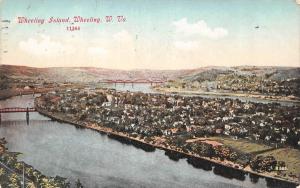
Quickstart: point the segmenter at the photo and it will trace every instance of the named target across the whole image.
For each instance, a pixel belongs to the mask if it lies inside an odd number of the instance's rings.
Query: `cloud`
[[[174,25],[176,29],[176,32],[179,33],[183,34],[187,36],[195,35],[199,35],[214,39],[225,37],[227,34],[228,36],[228,31],[225,29],[221,27],[212,28],[208,26],[206,22],[203,20],[199,20],[198,22],[194,23],[188,23],[187,18],[183,18],[181,19],[173,22],[172,25]]]
[[[19,48],[24,51],[30,54],[38,56],[53,56],[62,55],[65,53],[70,53],[71,51],[71,49],[66,50],[66,48],[62,43],[55,41],[51,40],[49,36],[44,35],[40,35],[40,40],[33,38],[29,38],[28,40],[19,42]]]
[[[118,42],[127,43],[132,41],[132,36],[127,32],[129,31],[123,30],[119,32],[114,34],[113,37],[114,40]]]
[[[100,56],[102,57],[107,55],[108,51],[105,49],[101,47],[89,47],[87,50],[88,54],[91,55],[96,56]]]
[[[135,46],[136,44],[134,42],[133,37],[128,31],[124,30],[121,31],[116,33],[111,37],[113,37],[112,48],[113,48],[115,52],[121,52],[121,51],[128,54],[128,55],[134,53]]]
[[[177,49],[184,50],[192,50],[198,47],[198,43],[193,41],[186,41],[188,42],[180,41],[176,41],[175,40],[174,45]]]

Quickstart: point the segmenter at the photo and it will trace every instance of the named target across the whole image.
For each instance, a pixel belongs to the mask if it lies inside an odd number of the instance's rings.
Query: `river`
[[[206,98],[215,98],[226,99],[224,98],[233,99],[238,99],[243,102],[251,102],[267,104],[268,103],[273,103],[275,102],[281,104],[279,105],[288,106],[300,105],[300,103],[285,101],[278,101],[267,99],[257,98],[242,96],[234,96],[218,94],[219,95],[199,94],[189,94],[182,92],[184,93],[175,93],[177,94],[176,95],[187,96],[196,96]],[[162,93],[157,91],[153,90],[150,84],[123,84],[117,83],[119,84],[107,84],[103,86],[105,87],[122,91],[142,92],[151,93]],[[175,95],[174,93],[170,95]]]
[[[53,176],[58,175],[73,180],[80,179],[86,187],[183,187],[217,188],[260,187],[267,187],[267,181],[263,178],[256,180],[254,184],[249,175],[245,175],[236,179],[234,175],[226,172],[219,176],[221,170],[209,165],[214,170],[196,168],[189,164],[186,159],[181,159],[177,161],[171,160],[166,156],[164,151],[157,149],[153,152],[147,152],[130,145],[125,144],[89,129],[80,129],[65,123],[60,123],[43,116],[36,112],[30,113],[30,122],[27,126],[25,113],[20,113],[2,114],[2,122],[0,128],[0,137],[5,137],[8,142],[8,147],[10,151],[15,151],[22,152],[19,158],[49,176]],[[0,102],[0,108],[21,106],[24,107],[33,107],[34,96],[18,96]]]
[[[137,83],[133,84],[129,84],[118,83],[114,84],[106,84],[102,86],[104,87],[114,89],[121,91],[127,91],[138,92],[153,93],[157,93],[157,91],[156,91],[151,88],[151,84],[139,84],[141,83],[135,84]]]

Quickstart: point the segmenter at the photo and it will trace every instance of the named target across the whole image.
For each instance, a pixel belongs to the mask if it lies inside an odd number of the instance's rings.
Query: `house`
[[[25,85],[24,90],[28,90],[32,88],[30,86],[26,86]]]
[[[111,106],[111,102],[103,102],[102,106],[104,107],[108,107]]]
[[[163,133],[165,136],[171,135],[173,133],[169,130],[164,130]]]
[[[285,143],[287,139],[287,136],[286,135],[282,135],[281,138],[281,143]]]
[[[113,95],[108,95],[106,96],[108,101],[111,102],[112,102],[114,98]]]
[[[216,134],[222,134],[223,133],[223,129],[216,129]]]
[[[174,97],[170,97],[166,100],[170,103],[173,104],[175,104],[176,100],[175,101]]]
[[[253,134],[253,136],[255,140],[259,140],[260,136],[259,134]]]
[[[227,131],[231,129],[231,126],[227,124],[225,126],[225,130]]]
[[[266,136],[265,139],[267,141],[269,141],[271,138],[271,136]]]

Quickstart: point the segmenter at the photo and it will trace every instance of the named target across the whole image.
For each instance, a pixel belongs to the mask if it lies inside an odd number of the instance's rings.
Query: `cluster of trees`
[[[197,142],[185,143],[185,139],[182,137],[178,138],[180,139],[173,139],[173,140],[172,144],[175,145],[180,144],[182,148],[183,146],[185,152],[190,152],[195,153],[201,156],[208,157],[215,157],[220,159],[223,160],[225,159],[239,164],[243,166],[250,164],[251,169],[255,171],[262,172],[268,171],[269,172],[275,170],[276,165],[280,164],[273,156],[260,156],[254,157],[249,154],[238,151],[228,146],[223,145],[213,146],[210,144],[203,142]],[[285,166],[285,164],[282,164],[279,166]],[[285,162],[280,162],[283,163]]]
[[[0,90],[8,89],[9,85],[9,78],[8,77],[4,75],[0,75]]]
[[[250,161],[250,167],[255,171],[261,172],[265,172],[265,171],[269,172],[275,169],[277,163],[276,159],[272,156],[257,156],[257,157]]]
[[[6,152],[0,156],[0,161],[14,171],[13,173],[7,171],[3,168],[0,168],[0,178],[1,186],[6,187],[21,187],[22,176],[21,175],[23,172],[23,166],[24,168],[24,172],[25,176],[28,181],[26,181],[26,186],[29,187],[43,187],[47,188],[62,187],[62,188],[66,187],[70,187],[70,183],[66,181],[66,179],[58,176],[54,177],[48,177],[44,175],[39,171],[35,169],[31,166],[26,164],[26,163],[18,161],[17,157],[19,153]]]
[[[186,140],[190,138],[186,136],[177,136],[179,137],[174,137],[170,139],[169,144],[170,145],[176,146],[182,148],[183,151],[189,153],[187,152],[191,152],[197,154],[201,156],[213,158],[212,157],[218,158],[221,160],[227,160],[235,162],[243,166],[245,166],[250,163],[251,157],[249,154],[238,151],[228,146],[222,145],[214,146],[210,144],[204,142],[200,142],[196,141],[197,142],[191,142],[187,143]]]
[[[208,157],[212,157],[215,156],[216,153],[213,147],[212,146],[212,145],[205,143],[198,143],[192,142],[194,143],[189,143],[186,145],[186,149],[190,151],[194,152],[202,156]]]

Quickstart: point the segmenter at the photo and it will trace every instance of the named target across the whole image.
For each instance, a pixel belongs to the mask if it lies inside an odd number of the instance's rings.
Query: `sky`
[[[163,0],[62,0],[58,1],[40,0],[0,0],[1,30],[1,64],[7,64],[38,67],[97,67],[117,69],[190,69],[208,66],[239,66],[243,65],[266,66],[287,66],[300,67],[300,0]],[[73,23],[73,16],[80,16],[84,18],[101,18],[101,23]],[[25,17],[31,19],[45,19],[45,24],[32,23],[30,24],[18,23],[18,17]],[[50,17],[57,18],[69,18],[70,22],[66,23],[47,23]],[[79,31],[67,31],[68,26],[80,27]],[[127,21],[118,22],[117,16],[124,16]],[[105,16],[112,16],[112,22],[106,22]],[[10,19],[10,23],[2,22]]]

